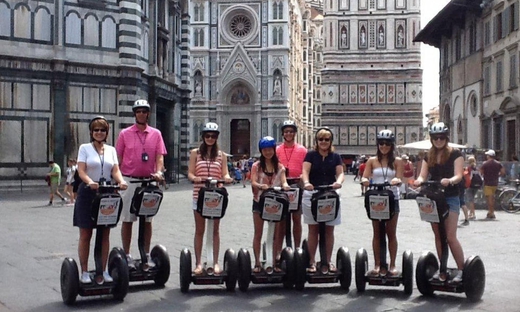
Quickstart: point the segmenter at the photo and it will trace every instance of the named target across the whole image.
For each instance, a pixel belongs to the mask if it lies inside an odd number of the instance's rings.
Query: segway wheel
[[[182,293],[188,292],[191,281],[192,264],[191,259],[191,254],[189,250],[185,248],[181,251],[180,258],[180,268],[179,272],[180,284],[180,289]]]
[[[108,260],[109,264],[113,259],[113,258],[119,255],[123,260],[126,264],[127,263],[126,254],[122,248],[120,247],[114,247],[110,252]]]
[[[74,259],[70,258],[65,258],[62,263],[60,275],[60,283],[62,299],[65,304],[70,305],[74,304],[79,291],[79,274],[77,265]]]
[[[237,256],[233,249],[227,249],[224,256],[224,270],[226,273],[226,278],[225,282],[227,291],[234,291],[236,286],[238,275],[238,267]]]
[[[238,284],[240,291],[245,292],[247,291],[251,280],[251,260],[250,255],[247,249],[243,248],[239,250],[237,260],[238,258],[238,268],[239,272],[238,277]]]
[[[301,248],[296,248],[295,252],[294,253],[294,266],[295,270],[294,285],[296,290],[303,290],[306,280],[306,269],[308,265],[308,261],[305,261],[306,256],[304,250]]]
[[[406,250],[403,254],[402,262],[402,266],[403,270],[402,274],[404,289],[405,294],[407,295],[411,295],[413,291],[413,254],[410,250]]]
[[[367,252],[364,248],[360,248],[356,253],[355,268],[355,274],[356,287],[358,292],[364,292],[366,288],[366,273],[368,270],[368,257]]]
[[[295,271],[294,260],[294,253],[292,249],[293,248],[287,247],[282,251],[280,261],[280,265],[282,269],[285,273],[283,280],[283,284],[284,288],[289,289],[293,288],[294,282]]]
[[[341,274],[339,279],[341,287],[345,290],[349,290],[351,284],[352,272],[351,261],[349,252],[347,247],[340,247],[337,253],[337,258],[336,265]]]
[[[154,279],[155,284],[161,287],[165,285],[169,278],[171,268],[170,263],[170,259],[167,251],[165,247],[161,245],[156,245],[151,249],[150,256],[153,262],[155,262],[157,270]]]
[[[472,256],[466,260],[463,272],[463,280],[464,290],[467,297],[470,301],[475,302],[481,300],[485,287],[485,268],[483,262],[479,256]]]
[[[439,265],[437,260],[433,253],[429,252],[426,252],[422,254],[417,263],[416,272],[416,283],[418,289],[422,295],[429,296],[433,295],[433,290],[429,281],[433,276],[438,269],[439,269]]]
[[[119,255],[115,257],[109,263],[109,270],[110,274],[114,281],[115,285],[112,291],[114,299],[119,301],[123,301],[126,296],[128,292],[129,284],[129,275],[127,262]]]

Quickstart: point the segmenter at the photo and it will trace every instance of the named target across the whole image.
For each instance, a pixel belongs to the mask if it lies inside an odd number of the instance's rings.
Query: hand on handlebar
[[[338,189],[342,187],[342,184],[338,183],[339,182],[335,182],[332,184],[332,188],[334,189]]]
[[[88,182],[88,187],[93,190],[97,190],[99,187],[99,183],[95,182],[90,182],[89,184]]]
[[[119,183],[118,185],[121,191],[122,190],[126,190],[128,187],[129,186],[125,183]]]
[[[225,177],[224,179],[226,184],[231,184],[234,180],[230,177]]]
[[[155,179],[158,182],[162,182],[164,180],[164,176],[163,172],[159,172],[161,171],[151,174],[151,177]]]
[[[314,186],[310,183],[308,183],[308,182],[304,184],[304,189],[308,191],[312,191],[314,190]]]

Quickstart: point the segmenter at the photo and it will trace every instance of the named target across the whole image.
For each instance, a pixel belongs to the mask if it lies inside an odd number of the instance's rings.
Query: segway
[[[459,293],[464,292],[469,300],[473,302],[479,301],[484,293],[485,285],[485,270],[484,265],[479,256],[471,256],[465,262],[463,272],[462,281],[458,282],[452,281],[455,269],[447,267],[448,258],[449,254],[444,221],[448,214],[448,205],[445,198],[441,184],[437,181],[428,181],[422,183],[421,191],[416,199],[419,209],[421,220],[432,223],[438,223],[442,247],[442,255],[440,261],[440,273],[448,276],[444,282],[438,278],[434,278],[435,272],[439,270],[439,263],[435,255],[431,252],[424,252],[419,259],[416,268],[416,281],[417,287],[421,294],[428,296],[432,296],[434,291],[439,291]]]
[[[197,212],[206,219],[206,245],[207,261],[204,266],[202,274],[193,274],[192,269],[191,252],[186,248],[181,251],[180,258],[180,272],[179,272],[181,292],[187,292],[191,282],[195,285],[219,285],[225,283],[227,291],[231,291],[235,289],[238,275],[238,268],[237,257],[233,249],[227,249],[224,256],[224,264],[223,271],[219,274],[215,274],[214,270],[213,247],[213,232],[215,220],[224,217],[228,202],[228,194],[226,189],[216,185],[225,183],[225,181],[211,178],[207,178],[205,182],[205,187],[200,188],[197,204]]]
[[[350,286],[352,273],[350,255],[347,247],[341,247],[338,249],[336,263],[337,270],[334,272],[329,272],[329,263],[326,254],[326,241],[325,237],[326,229],[326,223],[336,219],[340,208],[339,196],[333,189],[331,185],[315,186],[314,188],[317,192],[312,195],[311,204],[311,208],[314,219],[319,225],[319,244],[320,262],[316,263],[317,268],[316,272],[307,272],[307,267],[309,264],[309,254],[307,241],[303,240],[302,248],[297,247],[294,254],[295,270],[295,276],[294,281],[295,289],[302,290],[307,282],[311,284],[340,282],[341,288],[348,290]]]
[[[285,236],[286,246],[293,249],[299,246],[293,246],[292,241],[292,214],[298,212],[301,206],[302,197],[303,191],[298,184],[300,180],[299,178],[288,178],[287,181],[290,186],[290,190],[286,191],[285,192],[289,198],[289,214],[285,221]]]
[[[387,271],[389,269],[386,257],[387,242],[386,239],[386,222],[394,216],[395,212],[395,199],[389,183],[385,182],[380,184],[371,183],[368,190],[365,194],[365,207],[367,211],[368,218],[378,222],[379,228],[380,254],[380,269]],[[356,253],[355,268],[355,275],[356,287],[358,292],[364,292],[367,282],[369,285],[386,286],[399,286],[403,283],[405,294],[411,295],[413,288],[413,255],[410,250],[404,251],[402,259],[402,273],[396,276],[379,275],[375,276],[368,274],[368,259],[367,252],[364,248],[360,248]]]
[[[170,261],[168,253],[166,249],[163,245],[155,245],[150,252],[150,257],[156,266],[149,266],[147,257],[144,246],[145,244],[145,226],[146,218],[155,216],[158,212],[163,198],[163,193],[160,188],[152,183],[156,180],[151,178],[149,179],[130,181],[130,183],[141,183],[140,187],[136,188],[131,202],[130,212],[139,218],[138,249],[139,247],[140,259],[134,259],[134,265],[129,265],[129,282],[140,281],[139,282],[153,280],[156,285],[162,287],[168,281],[170,274]],[[118,247],[112,249],[109,259],[119,254],[123,258],[125,262],[127,261],[126,254],[122,248]]]
[[[101,184],[98,189],[98,193],[92,203],[92,218],[96,223],[96,233],[94,255],[95,265],[96,269],[89,272],[92,282],[87,284],[80,283],[78,267],[75,260],[69,257],[65,258],[61,266],[60,281],[62,299],[65,304],[70,305],[75,303],[77,295],[84,296],[90,296],[107,295],[112,294],[114,299],[119,300],[123,300],[128,292],[128,268],[123,258],[119,255],[112,257],[108,262],[108,271],[113,280],[112,282],[107,282],[103,280],[102,250],[103,230],[107,227],[114,227],[118,222],[120,217],[122,206],[121,196],[116,192],[120,187]]]
[[[288,210],[290,202],[287,194],[282,191],[280,187],[274,187],[266,190],[261,194],[259,202],[261,209],[261,218],[268,223],[268,228],[263,257],[261,272],[256,273],[251,271],[251,260],[249,252],[246,248],[239,249],[238,258],[238,266],[239,270],[238,281],[239,289],[244,292],[248,289],[250,282],[257,284],[268,284],[283,283],[284,288],[292,288],[294,280],[294,253],[291,247],[287,247],[282,251],[280,259],[280,266],[281,272],[274,271],[273,254],[274,238],[276,223],[280,222],[285,218],[291,218],[288,214]]]

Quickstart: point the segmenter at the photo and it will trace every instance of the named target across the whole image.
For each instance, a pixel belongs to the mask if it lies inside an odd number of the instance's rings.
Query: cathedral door
[[[241,158],[245,154],[251,156],[250,149],[250,123],[248,119],[233,119],[231,122],[231,138],[230,151],[233,156],[237,159]]]

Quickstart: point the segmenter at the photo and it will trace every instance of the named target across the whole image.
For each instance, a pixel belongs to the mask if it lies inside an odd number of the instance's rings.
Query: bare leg
[[[447,241],[458,268],[460,270],[464,269],[464,255],[462,247],[460,243],[457,238],[457,230],[458,214],[454,213],[450,211],[448,216],[445,221],[445,225],[447,238]]]
[[[396,235],[396,231],[398,220],[399,213],[395,213],[392,219],[386,222],[386,229],[388,240],[388,246],[390,257],[390,264],[389,269],[390,271],[394,271],[396,266],[396,259],[398,247],[398,243]]]
[[[373,233],[373,237],[372,244],[374,256],[374,262],[375,264],[374,271],[379,271],[380,267],[381,260],[380,257],[380,240],[379,221],[376,221],[372,220]]]
[[[82,228],[79,229],[80,238],[79,236],[78,251],[79,259],[82,272],[84,272],[88,271],[88,260],[89,256],[90,242],[92,235],[92,229]]]
[[[318,241],[319,230],[319,226],[317,224],[315,225],[308,225],[308,241],[309,261],[309,265],[315,265],[316,261],[315,262],[315,257]]]
[[[255,258],[255,267],[261,266],[260,255],[261,241],[263,233],[263,221],[260,216],[260,213],[256,212],[253,212],[254,232],[253,246],[253,250]]]
[[[195,271],[199,270],[202,271],[201,254],[202,250],[203,238],[205,230],[205,220],[198,212],[194,211],[195,225],[194,247],[195,251],[196,267]]]
[[[109,241],[110,232],[110,228],[104,228],[103,230],[102,251],[102,266],[104,270],[106,270],[108,257],[110,245],[110,239]]]
[[[334,230],[335,226],[326,226],[326,234],[325,232],[326,240],[326,256],[329,263],[333,263],[332,260],[332,255],[334,244]]]

